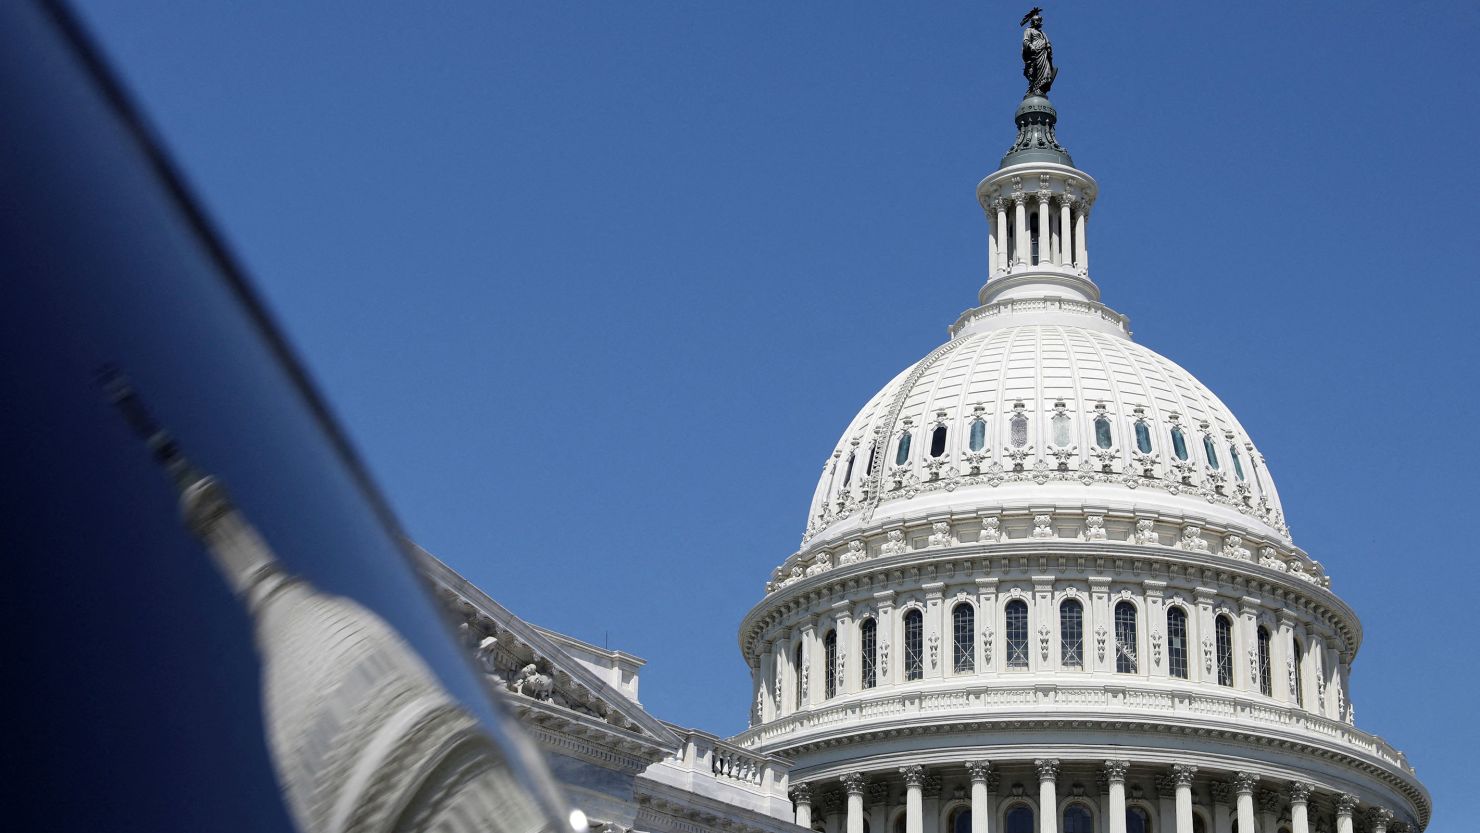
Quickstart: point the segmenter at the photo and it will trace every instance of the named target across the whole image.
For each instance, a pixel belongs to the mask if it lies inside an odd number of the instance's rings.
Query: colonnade
[[[1362,804],[1351,794],[1321,791],[1308,781],[1271,781],[1249,771],[1202,772],[1192,763],[1134,765],[1127,759],[1064,761],[1053,757],[1014,761],[969,760],[956,765],[934,766],[912,765],[881,770],[848,772],[836,780],[794,781],[791,791],[797,825],[826,833],[1000,833],[1060,833],[1061,819],[1078,826],[1091,818],[1095,833],[1310,833],[1354,833],[1356,816],[1363,817],[1367,833],[1409,833],[1411,824],[1394,820],[1394,812],[1384,807]],[[969,810],[970,828],[943,829],[942,791],[952,781],[953,803]],[[1083,781],[1097,783],[1099,792],[1091,798]],[[903,793],[903,826],[898,825],[900,786]],[[1066,825],[1063,833],[1083,833]],[[1018,781],[1002,791],[1002,782]]]
[[[1081,197],[1052,191],[1017,192],[993,199],[988,204],[991,276],[995,277],[1020,268],[1051,265],[1087,274],[1086,229],[1090,203]],[[1033,234],[1029,217],[1036,211],[1038,234]],[[1038,255],[1035,263],[1032,244],[1034,240],[1039,240]],[[1009,226],[1009,210],[1013,215]]]

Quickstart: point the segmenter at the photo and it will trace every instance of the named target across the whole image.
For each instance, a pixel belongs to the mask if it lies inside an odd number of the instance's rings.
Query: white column
[[[1233,781],[1236,794],[1237,824],[1240,833],[1253,833],[1256,829],[1253,790],[1259,778],[1256,774],[1241,771],[1236,773]]]
[[[1290,786],[1291,820],[1291,833],[1310,833],[1308,817],[1308,802],[1314,786],[1303,782],[1292,782]]]
[[[1057,814],[1056,781],[1059,765],[1058,759],[1036,759],[1035,764],[1039,780],[1039,833],[1057,833]]]
[[[1001,239],[1005,239],[1005,235],[1001,235],[1002,225],[998,223],[1000,200],[994,199],[989,204],[987,211],[987,217],[989,229],[989,264],[988,275],[989,279],[996,276],[999,265],[999,249]]]
[[[985,761],[975,761],[966,763],[971,781],[971,833],[990,833],[990,817],[992,810],[990,777],[991,779],[990,763]]]
[[[1010,259],[1009,243],[1010,239],[1007,212],[1007,201],[999,198],[993,201],[992,205],[996,213],[997,257],[995,267],[997,274],[1005,274],[1010,267]]]
[[[791,797],[795,804],[795,823],[799,826],[807,829],[811,829],[812,819],[812,793],[810,784],[802,782],[794,785],[790,791]]]
[[[1176,833],[1193,833],[1192,784],[1197,767],[1184,764],[1177,764],[1172,767],[1172,774],[1175,784],[1176,818]]]
[[[1088,201],[1081,199],[1075,207],[1075,215],[1076,267],[1081,274],[1086,274],[1088,270],[1088,265],[1086,239],[1086,230],[1089,205]]]
[[[1347,794],[1342,794],[1337,797],[1335,802],[1336,812],[1337,833],[1353,833],[1353,814],[1357,801],[1354,796]]]
[[[1038,237],[1038,261],[1040,265],[1050,263],[1052,246],[1049,213],[1051,192],[1044,190],[1037,192],[1037,208],[1039,232]]]
[[[846,833],[864,833],[864,792],[866,783],[862,772],[853,772],[844,775],[841,779],[847,793],[846,828]]]
[[[1059,198],[1060,214],[1058,245],[1056,263],[1062,266],[1067,266],[1071,264],[1073,255],[1071,207],[1074,201],[1072,196],[1065,194]]]
[[[1030,258],[1030,242],[1028,236],[1026,208],[1027,194],[1018,193],[1013,196],[1015,219],[1015,237],[1012,260],[1014,265],[1026,265]]]
[[[902,768],[906,787],[906,833],[922,833],[923,826],[922,817],[922,789],[925,777],[924,767],[917,765]]]
[[[1108,827],[1109,833],[1126,833],[1125,779],[1129,765],[1129,760],[1106,760],[1104,770],[1109,788],[1109,799],[1107,812],[1109,823]]]

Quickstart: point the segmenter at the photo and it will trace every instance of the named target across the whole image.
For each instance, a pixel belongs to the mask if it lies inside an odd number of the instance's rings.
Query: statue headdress
[[[1032,20],[1034,16],[1042,13],[1042,8],[1035,6],[1027,13],[1023,17],[1020,22],[1019,26],[1025,26]]]

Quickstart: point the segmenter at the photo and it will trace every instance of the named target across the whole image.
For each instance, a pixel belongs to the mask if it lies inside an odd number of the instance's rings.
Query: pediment
[[[445,564],[413,543],[421,571],[432,581],[439,600],[458,622],[459,640],[473,654],[476,666],[488,676],[490,683],[517,698],[527,698],[543,705],[537,711],[548,712],[550,707],[567,710],[583,717],[580,722],[589,726],[594,721],[642,738],[666,749],[677,748],[682,741],[665,725],[589,669],[538,628],[516,616]]]

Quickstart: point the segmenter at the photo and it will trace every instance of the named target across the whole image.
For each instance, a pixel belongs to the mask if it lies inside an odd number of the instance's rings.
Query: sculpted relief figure
[[[1024,64],[1024,74],[1029,84],[1025,96],[1047,96],[1058,71],[1053,62],[1051,44],[1042,30],[1043,24],[1042,9],[1035,6],[1019,23],[1027,27],[1024,31],[1022,53]]]

